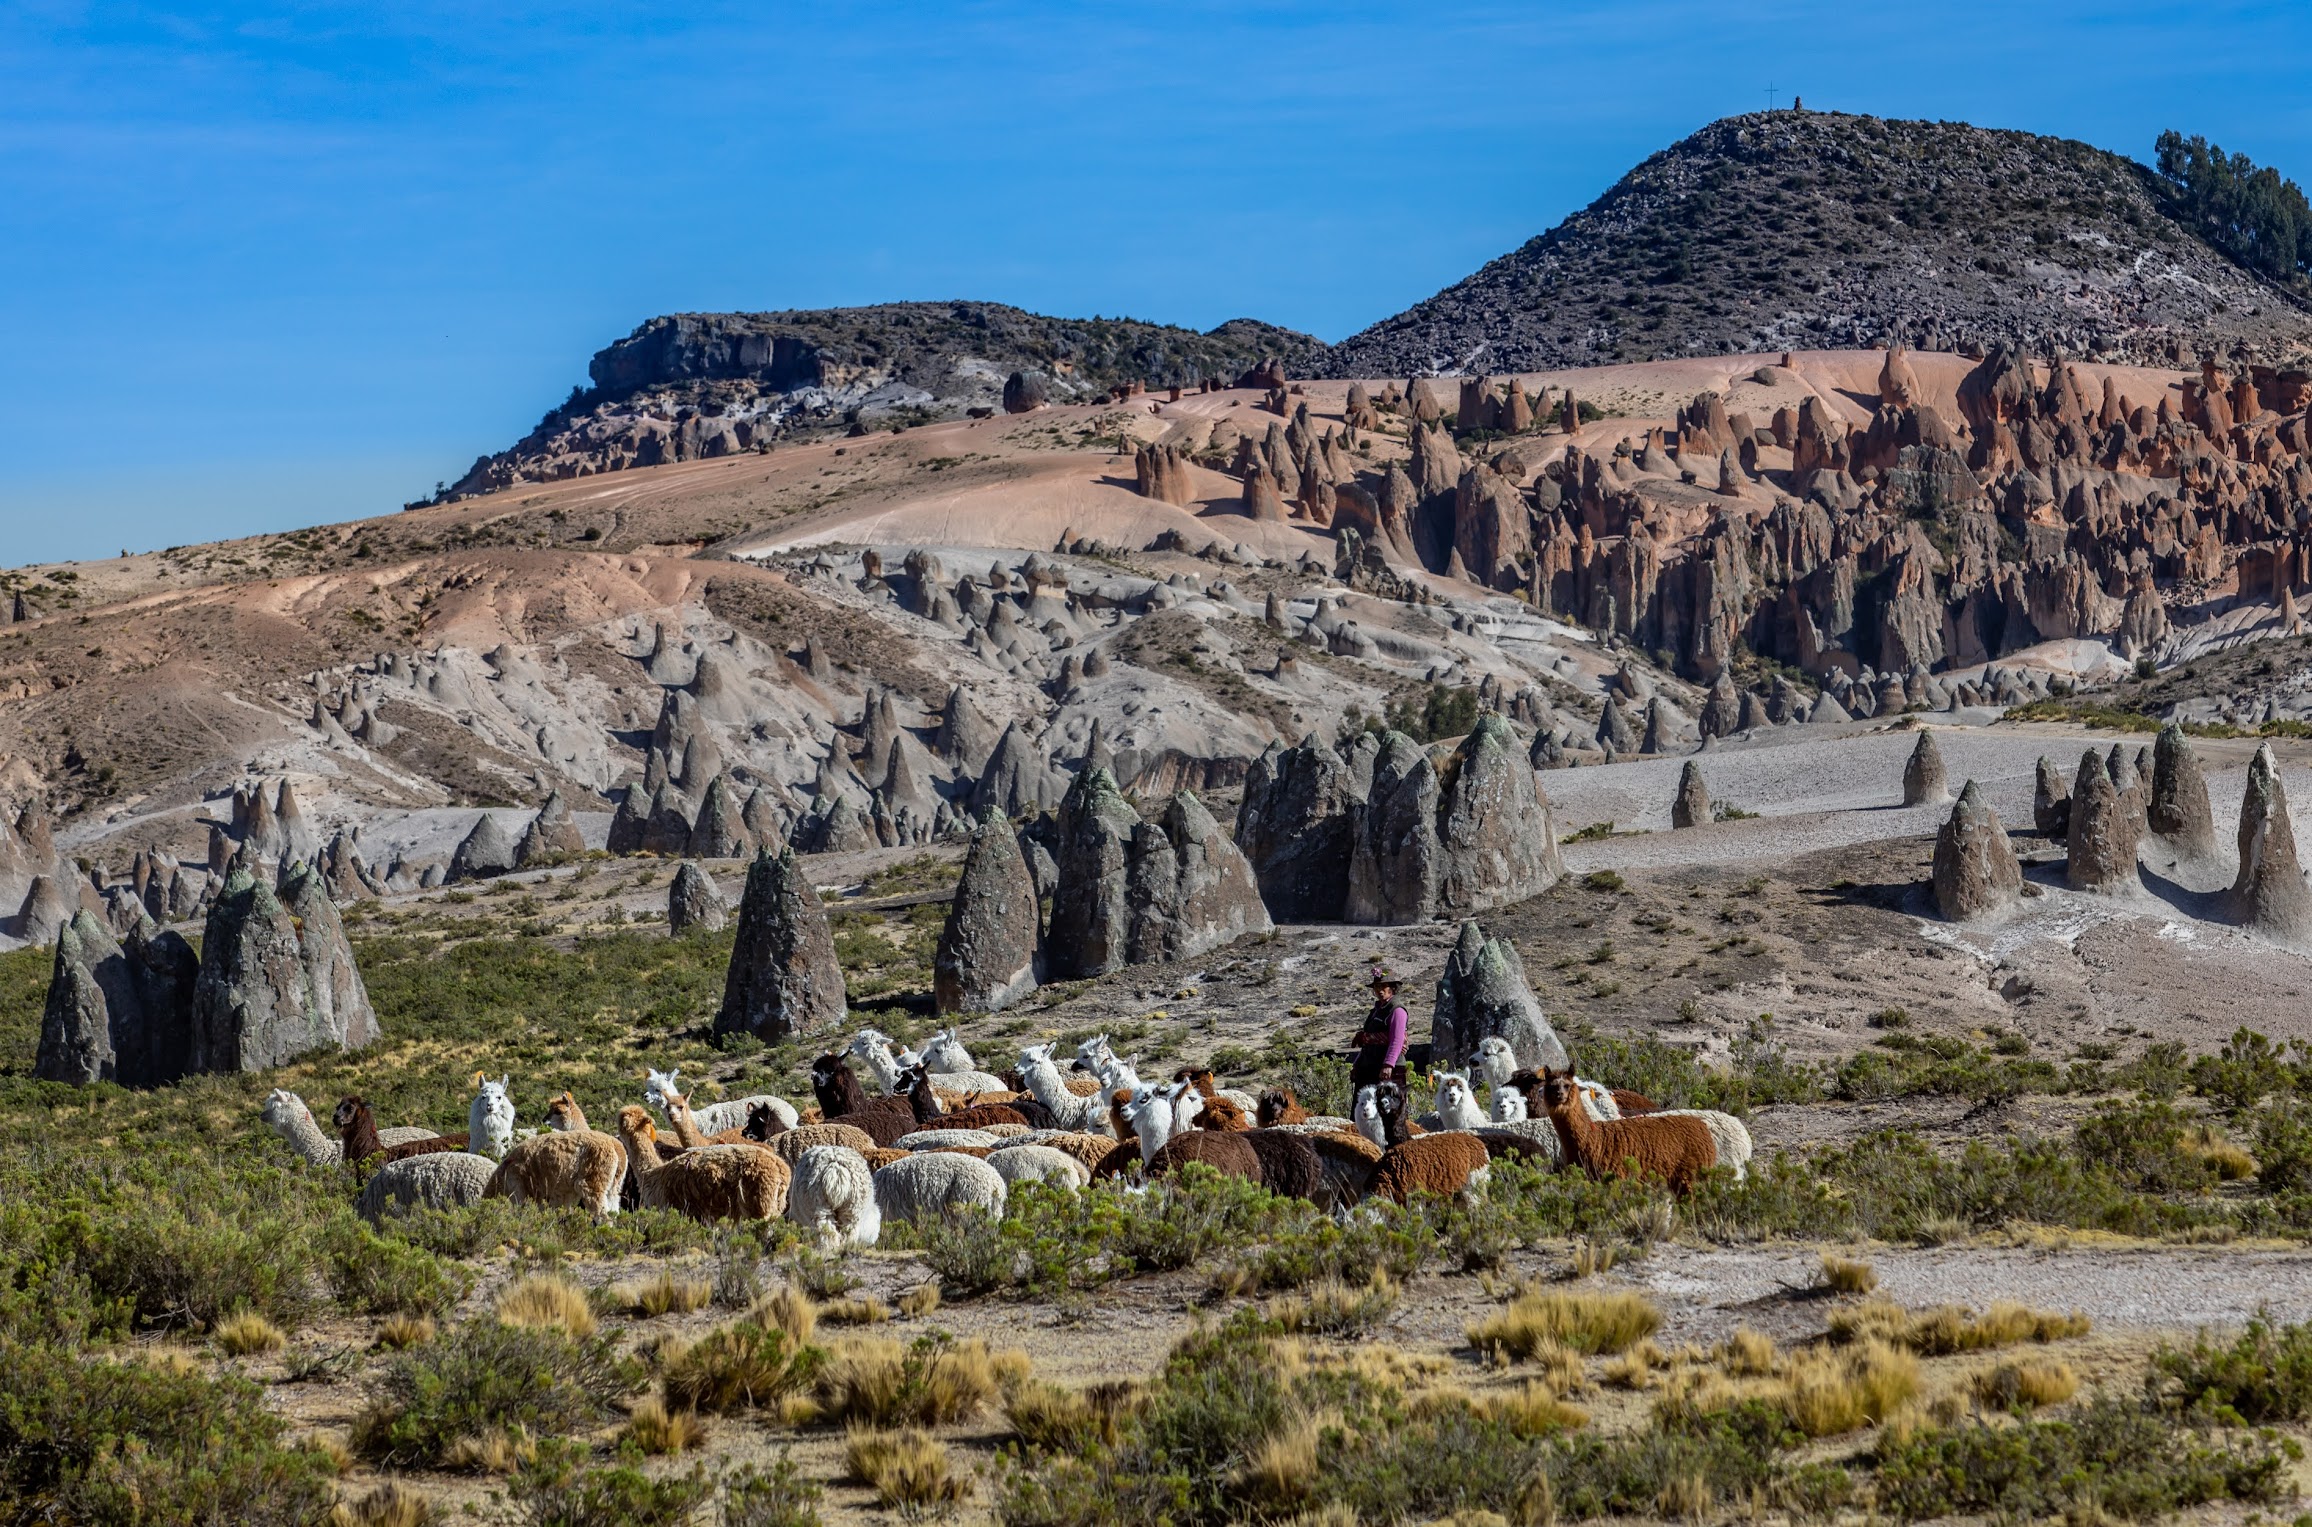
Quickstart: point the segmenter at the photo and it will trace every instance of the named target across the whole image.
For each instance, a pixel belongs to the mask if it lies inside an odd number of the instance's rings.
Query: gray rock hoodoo
[[[2231,894],[2234,916],[2243,924],[2276,939],[2301,946],[2312,942],[2312,888],[2308,888],[2298,863],[2289,808],[2269,743],[2260,745],[2249,766],[2238,830],[2239,869]]]
[[[705,931],[718,931],[728,924],[728,904],[711,878],[698,863],[686,859],[677,870],[669,890],[668,925],[671,935],[680,936],[695,928]]]
[[[2042,755],[2036,764],[2033,816],[2035,830],[2044,838],[2068,837],[2071,806],[2070,788],[2052,762]]]
[[[992,814],[977,827],[937,945],[933,966],[935,1011],[942,1014],[970,1011],[998,1012],[1023,998],[1037,987],[1039,905],[1034,878],[1010,822]]]
[[[847,1015],[846,991],[824,908],[792,849],[775,855],[759,851],[748,870],[723,1001],[714,1023],[714,1033],[749,1033],[772,1043],[790,1036],[815,1035],[835,1028]]]
[[[1711,821],[1711,802],[1699,766],[1689,759],[1683,766],[1678,790],[1672,806],[1672,828],[1681,829],[1704,825]]]
[[[2147,807],[2147,830],[2180,859],[2205,860],[2217,853],[2217,842],[2206,784],[2195,755],[2180,727],[2172,722],[2160,731],[2154,746],[2151,786]]]
[[[1465,920],[1437,984],[1432,1031],[1434,1063],[1445,1066],[1466,1066],[1482,1040],[1496,1035],[1508,1041],[1520,1066],[1566,1068],[1572,1062],[1531,989],[1515,947],[1503,938],[1488,939],[1475,919]]]
[[[1127,848],[1126,883],[1130,914],[1126,957],[1133,963],[1189,959],[1248,933],[1267,932],[1272,926],[1251,865],[1193,793],[1183,790],[1169,800],[1159,822],[1139,822]]]
[[[516,849],[515,861],[518,867],[528,868],[578,856],[585,851],[582,835],[561,793],[555,791],[550,793],[538,812],[527,825]]]
[[[1904,769],[1902,803],[1907,807],[1941,802],[1949,798],[1945,768],[1933,731],[1922,731]]]
[[[186,1073],[190,1038],[190,1009],[199,961],[185,940],[142,919],[123,942],[116,942],[101,920],[82,910],[59,933],[33,1076],[82,1086],[102,1079],[133,1087],[166,1086]]]
[[[1290,750],[1273,744],[1248,769],[1233,838],[1252,864],[1270,916],[1289,922],[1339,921],[1345,908],[1353,843],[1353,812],[1364,803],[1355,775],[1339,754],[1312,736]]]
[[[493,877],[514,871],[518,862],[518,841],[500,824],[494,812],[485,810],[453,853],[450,866],[450,879],[457,880]]]
[[[2092,750],[2086,752],[2072,793],[2067,848],[2066,882],[2075,890],[2096,893],[2116,893],[2140,884],[2136,863],[2137,825],[2129,804],[2112,781],[2101,758]]]
[[[2002,823],[1973,780],[1968,781],[1938,834],[1933,858],[1932,885],[1937,906],[1945,918],[1958,923],[1992,918],[2020,901],[2021,871]]]
[[[207,917],[202,958],[193,996],[187,1069],[192,1072],[245,1072],[266,1069],[316,1050],[361,1048],[377,1037],[378,1029],[334,910],[317,875],[294,875],[282,897],[242,868],[231,873]]]

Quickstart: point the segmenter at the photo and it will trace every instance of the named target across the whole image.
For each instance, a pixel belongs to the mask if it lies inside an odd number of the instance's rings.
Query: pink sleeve
[[[1408,1016],[1403,1006],[1392,1007],[1385,1046],[1383,1063],[1384,1068],[1392,1068],[1401,1062],[1406,1045]]]

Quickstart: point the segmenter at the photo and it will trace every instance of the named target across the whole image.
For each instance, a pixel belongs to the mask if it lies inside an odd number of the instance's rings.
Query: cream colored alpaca
[[[667,1207],[699,1220],[761,1220],[782,1216],[791,1184],[791,1169],[785,1160],[758,1145],[705,1145],[661,1164],[658,1160],[656,1129],[644,1108],[630,1105],[619,1112],[620,1133],[635,1167],[641,1202],[646,1207]]]
[[[615,1138],[583,1127],[569,1130],[550,1130],[517,1142],[505,1153],[484,1190],[483,1197],[503,1197],[518,1205],[535,1204],[547,1207],[580,1207],[598,1215],[616,1214],[628,1166],[627,1152]]]

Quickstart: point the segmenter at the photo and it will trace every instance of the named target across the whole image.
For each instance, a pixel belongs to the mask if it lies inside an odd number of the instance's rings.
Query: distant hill
[[[1781,111],[1722,119],[1643,162],[1588,208],[1431,298],[1340,343],[1331,357],[1335,375],[1392,376],[1432,369],[1528,370],[1693,355],[1866,345],[1891,338],[1945,350],[2013,343],[2031,352],[2170,365],[2240,348],[2273,360],[2312,345],[2312,318],[2300,299],[2235,264],[2178,222],[2155,175],[2133,160],[2071,140],[1948,124]]]
[[[1193,385],[1207,378],[1230,379],[1273,356],[1293,375],[1322,374],[1329,349],[1312,336],[1247,319],[1232,320],[1206,332],[1121,318],[1056,319],[1000,304],[954,301],[767,313],[687,313],[652,318],[592,357],[590,380],[513,448],[479,459],[446,496],[453,498],[509,485],[731,453],[793,429],[953,415],[975,406],[998,407],[1006,377],[1016,370],[1039,373],[1053,401],[1083,401],[1124,383]]]

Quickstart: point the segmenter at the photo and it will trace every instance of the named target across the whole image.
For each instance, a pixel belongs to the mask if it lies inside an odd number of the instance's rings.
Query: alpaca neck
[[[355,1107],[352,1117],[344,1128],[341,1138],[342,1159],[350,1164],[382,1151],[384,1147],[376,1131],[372,1112],[365,1103]]]
[[[698,1147],[707,1143],[704,1133],[697,1125],[686,1098],[671,1095],[666,1102],[667,1117],[679,1143],[687,1147]]]
[[[638,1185],[654,1191],[662,1165],[657,1148],[654,1129],[644,1127],[621,1130],[627,1150],[630,1171],[634,1176]]]
[[[307,1162],[319,1165],[335,1165],[342,1159],[342,1146],[340,1142],[330,1140],[321,1130],[308,1109],[301,1106],[289,1110],[283,1128],[284,1137]]]
[[[1160,1100],[1154,1100],[1140,1110],[1132,1122],[1139,1139],[1144,1164],[1152,1160],[1153,1156],[1167,1143],[1173,1122],[1170,1107]]]
[[[1023,1078],[1031,1095],[1045,1107],[1056,1109],[1074,1101],[1073,1095],[1068,1092],[1055,1063],[1047,1058],[1023,1070]]]
[[[860,1047],[858,1053],[875,1075],[884,1095],[894,1095],[901,1089],[897,1064],[886,1044],[871,1042]]]
[[[945,1110],[933,1089],[928,1074],[919,1074],[911,1083],[905,1095],[918,1123],[928,1123],[942,1116]]]
[[[1587,1161],[1592,1153],[1587,1149],[1596,1143],[1598,1127],[1589,1117],[1577,1094],[1564,1103],[1547,1106],[1547,1116],[1555,1127],[1566,1159]]]

